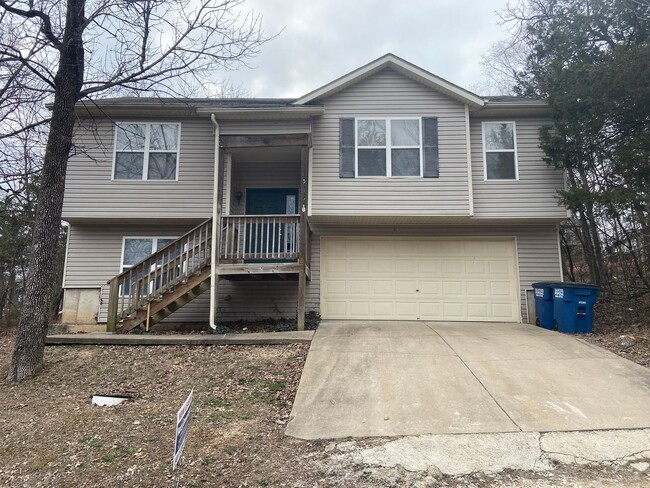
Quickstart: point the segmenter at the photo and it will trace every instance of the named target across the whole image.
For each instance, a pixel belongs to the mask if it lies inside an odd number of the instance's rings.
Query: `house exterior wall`
[[[64,311],[68,311],[63,319],[65,323],[88,323],[93,321],[96,314],[98,323],[106,323],[109,289],[107,281],[120,272],[123,237],[135,237],[180,236],[196,225],[189,222],[183,225],[141,223],[137,224],[71,224],[65,280]],[[297,294],[297,282],[232,282],[220,279],[219,294],[219,320],[254,319],[294,317],[296,312]],[[167,318],[166,322],[207,322],[209,315],[209,292],[206,292]],[[83,299],[81,312],[79,308],[80,295]]]
[[[391,70],[384,70],[322,101],[325,108],[325,114],[314,119],[312,137],[312,215],[469,215],[469,210],[465,110],[464,105]],[[339,119],[343,117],[361,117],[365,116],[389,117],[394,116],[438,116],[440,172],[440,178],[339,178]]]
[[[110,119],[82,119],[75,132],[75,144],[78,152],[69,159],[63,210],[63,219],[75,221],[103,218],[126,220],[131,219],[206,219],[212,216],[214,165],[214,127],[210,119],[205,117],[182,118],[174,117],[152,119],[145,117],[136,119],[127,117]],[[114,158],[115,121],[160,122],[181,123],[178,181],[112,180]],[[220,121],[220,133],[224,135],[241,134],[261,134],[302,133],[310,131],[310,121]],[[249,175],[259,181],[261,177],[253,172]],[[284,167],[279,168],[281,173],[289,169]],[[268,167],[261,173],[269,175]]]
[[[534,118],[500,118],[495,120],[504,121],[514,121],[516,125],[517,154],[519,178],[517,181],[485,181],[483,144],[482,139],[482,122],[496,119],[472,117],[470,125],[471,143],[474,214],[475,218],[554,218],[561,219],[566,217],[566,209],[558,204],[557,191],[563,188],[564,184],[563,172],[549,167],[543,160],[544,154],[539,145],[539,130],[542,126],[551,124],[548,119]]]
[[[178,181],[112,180],[115,127],[113,121],[106,119],[83,119],[74,133],[77,153],[69,158],[63,209],[63,218],[70,221],[95,218],[144,219],[166,218],[171,219],[206,219],[211,216],[213,192],[214,143],[213,127],[210,119],[193,119],[165,118],[157,121],[181,123],[180,155],[178,170]],[[152,119],[141,118],[136,121],[146,122]],[[130,119],[115,119],[121,121]]]
[[[341,226],[322,226],[315,229],[311,237],[311,281],[307,281],[306,296],[306,310],[320,311],[320,236],[455,237],[497,237],[502,236],[515,237],[517,244],[522,316],[527,317],[525,292],[534,281],[556,281],[561,279],[557,229],[553,224],[520,226]],[[108,302],[108,287],[106,283],[111,277],[119,273],[123,236],[165,236],[180,235],[191,228],[192,224],[171,226],[149,224],[129,225],[122,224],[113,226],[103,225],[71,225],[68,260],[65,281],[66,293],[63,306],[71,309],[80,290],[89,290],[85,296],[89,296],[94,292],[101,296],[101,303],[96,303],[99,323],[105,322]],[[232,282],[220,279],[218,316],[220,321],[290,317],[295,317],[297,298],[297,282]],[[206,292],[165,320],[173,322],[207,322],[209,314],[209,293]]]

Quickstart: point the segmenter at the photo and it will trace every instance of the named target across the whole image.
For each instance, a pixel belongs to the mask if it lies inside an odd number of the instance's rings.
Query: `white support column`
[[[214,114],[212,114],[211,119],[215,127],[214,158],[213,197],[212,224],[211,251],[211,271],[210,294],[210,313],[209,324],[212,329],[216,329],[216,325],[217,293],[218,280],[217,269],[217,252],[219,220],[219,200],[221,197],[219,189],[220,145],[219,146],[220,130],[219,125]]]

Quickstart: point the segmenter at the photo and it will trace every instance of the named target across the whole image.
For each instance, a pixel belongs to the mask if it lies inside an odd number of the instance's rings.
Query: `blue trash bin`
[[[553,283],[553,299],[554,321],[559,332],[575,334],[578,333],[591,333],[593,329],[593,310],[597,297],[598,287],[594,285],[575,283]]]
[[[534,291],[535,303],[536,325],[550,330],[554,330],[554,318],[553,295],[553,283],[545,282],[532,283]]]

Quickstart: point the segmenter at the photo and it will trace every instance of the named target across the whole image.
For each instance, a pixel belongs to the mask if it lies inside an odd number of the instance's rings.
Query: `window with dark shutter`
[[[424,156],[424,167],[423,176],[430,178],[439,178],[439,159],[438,136],[438,121],[437,117],[423,117],[423,134]]]

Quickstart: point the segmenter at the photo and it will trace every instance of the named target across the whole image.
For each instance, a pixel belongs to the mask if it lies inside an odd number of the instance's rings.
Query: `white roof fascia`
[[[391,68],[408,76],[425,85],[442,92],[455,99],[474,107],[482,107],[485,103],[483,98],[447,81],[392,54],[388,54],[370,63],[355,70],[292,102],[295,105],[302,105],[334,93],[367,77],[384,68]]]

